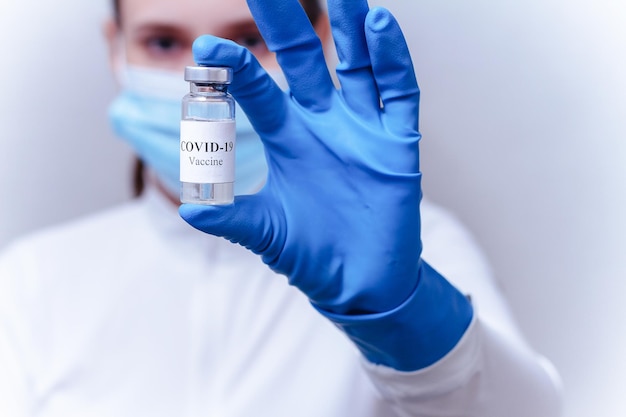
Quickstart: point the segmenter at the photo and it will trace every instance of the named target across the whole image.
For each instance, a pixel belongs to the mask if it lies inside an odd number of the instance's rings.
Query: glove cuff
[[[375,364],[384,365],[402,371],[413,371],[427,367],[442,358],[453,349],[468,328],[473,316],[473,311],[470,301],[429,265],[422,261],[419,269],[420,273],[418,284],[415,290],[403,304],[392,310],[382,313],[358,315],[342,315],[329,312],[313,305],[319,312],[338,326],[357,346],[367,360]]]

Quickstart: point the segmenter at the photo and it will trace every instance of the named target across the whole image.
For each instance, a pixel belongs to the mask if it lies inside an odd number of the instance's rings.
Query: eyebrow
[[[222,28],[221,33],[213,34],[213,35],[222,37],[228,39],[234,40],[242,34],[252,34],[250,33],[258,34],[260,33],[258,28],[254,20],[244,20],[230,23]]]
[[[165,33],[180,36],[189,36],[190,34],[185,29],[180,27],[179,25],[163,23],[146,23],[144,24],[140,24],[134,29],[133,33],[137,35],[141,35],[157,33]]]
[[[183,26],[165,22],[147,22],[143,23],[139,23],[129,35],[139,38],[155,35],[166,35],[188,40],[190,43],[196,38],[196,34],[190,32]],[[236,21],[230,22],[223,26],[215,33],[209,34],[234,41],[238,41],[242,35],[256,34],[260,34],[257,26],[255,22],[252,18],[248,19],[244,18]]]
[[[183,24],[145,20],[145,22],[138,22],[135,26],[134,33],[142,34],[143,33],[166,33],[178,35],[192,35]],[[250,16],[249,18],[243,17],[236,20],[228,21],[222,25],[215,33],[204,32],[216,36],[229,39],[236,37],[237,33],[244,32],[253,32],[258,33],[259,31],[255,21]]]

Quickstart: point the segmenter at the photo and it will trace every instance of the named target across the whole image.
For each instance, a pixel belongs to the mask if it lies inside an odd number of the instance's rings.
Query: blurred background
[[[565,381],[566,417],[626,416],[626,304],[623,300],[626,289],[626,139],[626,4],[616,0],[515,0],[466,2],[458,0],[381,0],[372,3],[388,7],[397,15],[409,41],[422,90],[421,129],[423,133],[422,156],[426,196],[452,210],[469,227],[483,247],[523,329],[533,346],[553,361]],[[35,0],[3,0],[0,6],[0,45],[3,65],[0,86],[0,248],[23,234],[113,205],[130,198],[131,150],[111,134],[105,112],[116,90],[107,65],[101,25],[108,12],[108,1],[58,0],[52,3]]]

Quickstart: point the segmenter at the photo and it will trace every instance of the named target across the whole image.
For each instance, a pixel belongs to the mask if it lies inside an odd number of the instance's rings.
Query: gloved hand
[[[366,1],[330,0],[329,12],[340,63],[336,71],[342,89],[336,90],[324,60],[322,46],[297,0],[249,0],[249,6],[270,50],[276,53],[291,90],[285,94],[269,77],[250,53],[233,43],[208,36],[196,40],[193,53],[198,64],[231,66],[235,72],[231,90],[264,142],[269,168],[266,186],[256,195],[238,197],[232,206],[181,205],[180,215],[196,228],[240,244],[262,256],[263,261],[306,294],[315,307],[345,330],[369,360],[404,370],[419,369],[442,357],[456,344],[470,322],[472,313],[466,299],[420,259],[421,248],[419,207],[421,196],[418,145],[418,119],[419,91],[408,50],[398,24],[387,10],[379,8],[369,11]]]

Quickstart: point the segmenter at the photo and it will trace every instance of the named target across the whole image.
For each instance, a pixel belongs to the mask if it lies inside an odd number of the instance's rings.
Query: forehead
[[[122,19],[122,27],[127,28],[155,24],[180,27],[198,35],[203,34],[217,34],[234,24],[239,24],[251,21],[252,17],[245,0],[120,0],[120,8]]]

